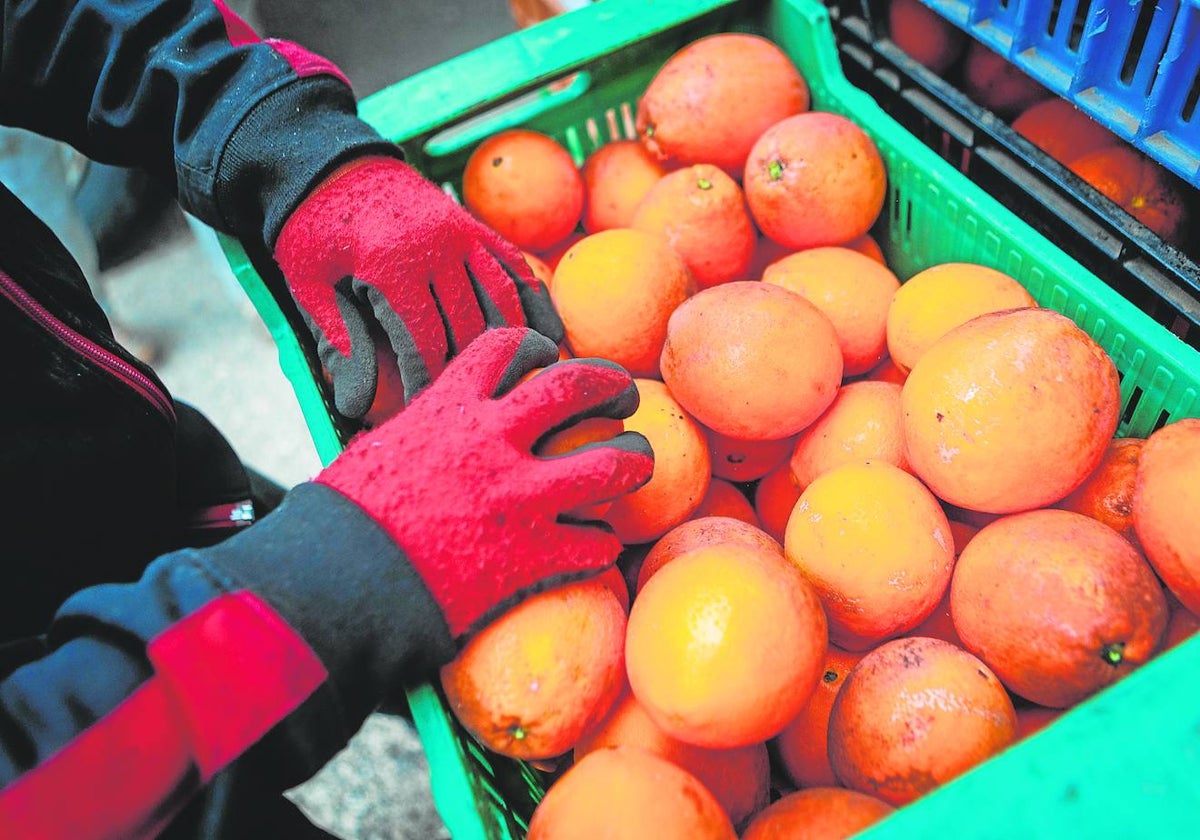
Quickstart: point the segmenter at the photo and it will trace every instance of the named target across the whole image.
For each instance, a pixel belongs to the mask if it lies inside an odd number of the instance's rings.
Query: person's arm
[[[132,3],[109,0],[3,0],[3,29],[0,47],[0,121],[68,142],[94,160],[144,168],[177,193],[183,208],[220,230],[273,243],[285,219],[303,194],[342,162],[363,153],[399,156],[399,151],[356,117],[355,98],[347,80],[334,64],[289,42],[263,41],[219,0],[162,0]]]
[[[269,768],[280,791],[311,777],[349,738],[397,674],[415,678],[452,655],[454,649],[439,609],[392,541],[350,501],[320,485],[303,484],[291,492],[280,508],[241,535],[207,550],[179,552],[156,560],[138,583],[101,586],[82,591],[64,604],[50,631],[51,654],[19,669],[0,684],[0,837],[152,837],[218,772],[257,743],[256,766]],[[267,567],[274,568],[279,580],[261,581]]]
[[[179,552],[156,560],[138,583],[85,589],[64,603],[49,632],[50,653],[0,681],[0,837],[152,837],[212,775],[251,749],[266,786],[282,791],[311,776],[341,747],[375,705],[406,684],[433,675],[469,636],[531,592],[600,571],[613,563],[621,546],[606,525],[570,519],[569,510],[617,497],[649,480],[653,460],[645,438],[632,432],[552,458],[537,457],[532,450],[547,433],[592,416],[627,417],[638,404],[633,380],[617,366],[597,360],[558,361],[554,343],[524,328],[487,331],[427,390],[394,419],[358,438],[311,483],[294,488],[279,508],[244,532],[211,548]]]
[[[544,286],[536,279],[518,249],[471,216],[439,188],[404,163],[400,149],[358,118],[350,84],[333,64],[290,42],[263,41],[219,0],[0,0],[4,4],[0,48],[0,121],[67,141],[95,160],[145,168],[175,190],[183,208],[207,223],[273,255],[332,375],[336,406],[346,417],[361,418],[372,404],[378,381],[372,323],[380,325],[397,358],[407,400],[429,384],[450,359],[488,327],[527,325],[560,342],[564,332]]]

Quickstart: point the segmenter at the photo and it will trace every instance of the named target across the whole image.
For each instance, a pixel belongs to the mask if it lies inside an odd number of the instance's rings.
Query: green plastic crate
[[[517,124],[554,135],[581,161],[596,147],[615,138],[632,137],[637,96],[671,53],[698,37],[721,31],[750,31],[769,36],[792,56],[812,87],[814,108],[846,114],[870,133],[886,158],[890,192],[875,233],[901,280],[939,261],[975,261],[1006,271],[1027,286],[1041,304],[1071,316],[1111,354],[1121,374],[1124,410],[1118,434],[1144,436],[1168,420],[1200,415],[1200,354],[1161,327],[910,135],[842,74],[826,9],[814,0],[603,0],[471,51],[376,94],[360,103],[362,116],[403,147],[412,163],[455,195],[467,156],[482,138]],[[890,817],[867,833],[872,837],[1064,837],[1191,836],[1200,810],[1200,640],[1173,650],[1060,718],[1054,725]],[[409,691],[408,701],[430,765],[435,803],[455,839],[521,837],[548,779],[527,765],[483,751],[453,720],[436,685],[426,684]],[[272,333],[321,458],[331,461],[356,429],[337,416],[319,377],[315,349],[267,254],[249,254],[227,237],[222,241],[232,267]]]

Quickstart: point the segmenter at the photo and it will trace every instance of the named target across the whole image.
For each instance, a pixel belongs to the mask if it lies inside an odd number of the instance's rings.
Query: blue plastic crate
[[[1195,186],[1200,186],[1200,120],[1196,109],[1200,86],[1200,0],[1056,0],[922,0],[925,4],[1003,56],[1052,91],[1068,99],[1099,122]]]

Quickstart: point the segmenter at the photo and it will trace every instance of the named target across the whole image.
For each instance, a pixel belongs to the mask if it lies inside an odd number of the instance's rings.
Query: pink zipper
[[[177,422],[173,404],[163,390],[150,378],[115,354],[77,332],[57,318],[8,275],[0,269],[0,292],[35,322],[52,335],[138,393],[172,424]]]

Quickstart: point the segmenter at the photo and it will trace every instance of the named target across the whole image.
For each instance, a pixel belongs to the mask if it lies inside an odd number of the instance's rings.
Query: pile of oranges
[[[458,720],[487,748],[543,767],[549,787],[529,826],[529,837],[771,838],[848,836],[988,759],[1196,630],[1200,608],[1200,420],[1178,420],[1143,439],[1114,439],[1122,406],[1117,370],[1102,348],[1068,318],[1039,306],[1015,279],[983,265],[933,265],[901,284],[871,234],[886,196],[886,163],[869,135],[847,117],[810,110],[809,86],[788,57],[767,39],[724,33],[692,42],[666,62],[637,104],[638,138],[604,144],[580,168],[552,137],[518,128],[484,140],[464,169],[462,196],[469,210],[519,245],[547,286],[566,328],[563,355],[598,356],[623,364],[636,377],[642,404],[630,418],[544,452],[632,429],[648,437],[657,461],[644,487],[586,514],[605,520],[627,547],[616,571],[539,594],[489,625],[442,673],[442,687]]]

